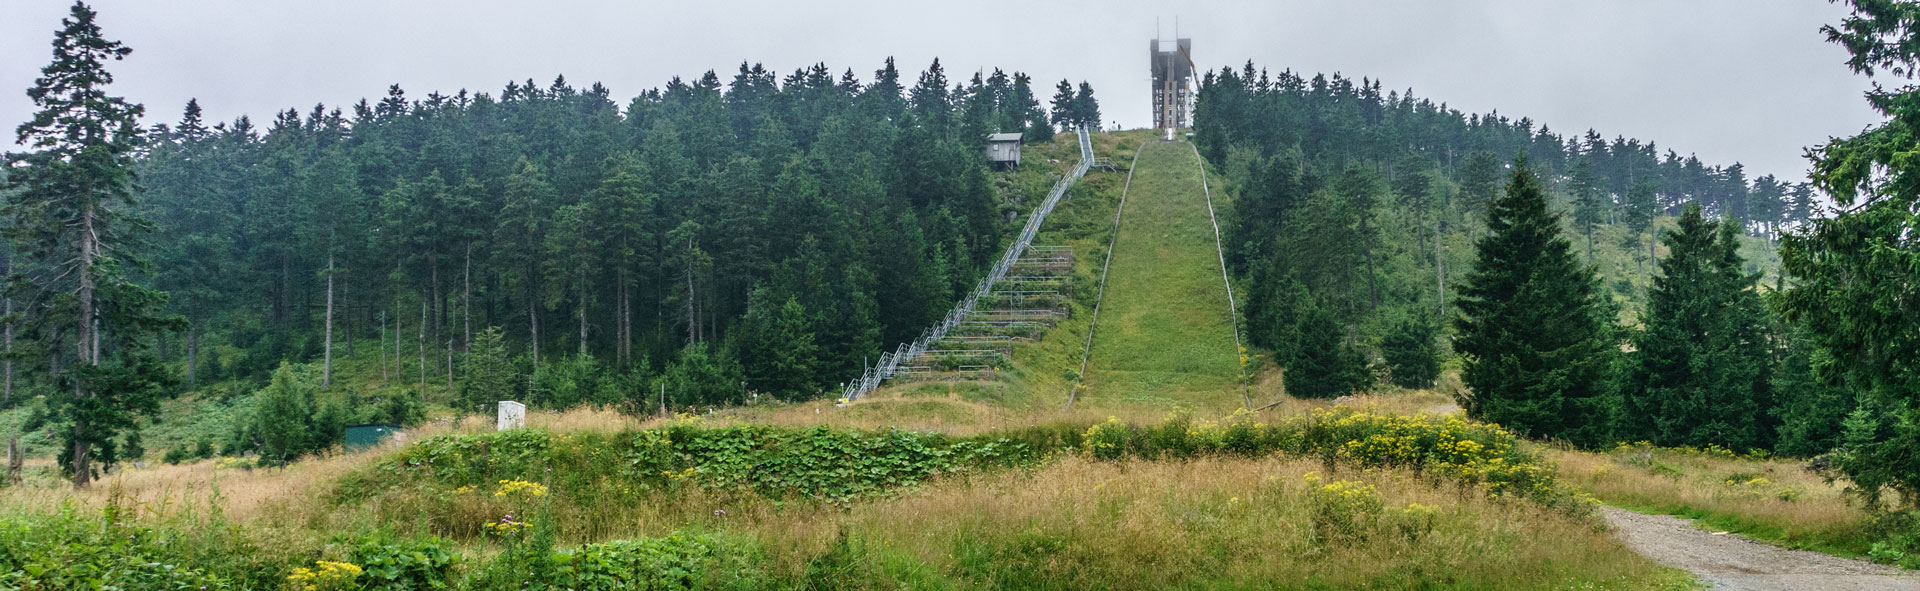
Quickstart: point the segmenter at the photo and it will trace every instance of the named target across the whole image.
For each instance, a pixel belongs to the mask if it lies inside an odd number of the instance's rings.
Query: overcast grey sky
[[[149,107],[148,122],[177,120],[184,101],[197,96],[212,120],[248,114],[263,124],[276,109],[349,104],[398,82],[414,97],[466,88],[496,93],[509,80],[567,78],[577,86],[603,81],[621,102],[676,75],[691,77],[712,68],[729,78],[741,60],[760,61],[782,73],[821,60],[838,71],[851,67],[865,79],[891,54],[904,70],[918,71],[938,55],[956,80],[981,67],[1027,71],[1046,89],[1063,76],[1093,83],[1107,119],[1134,128],[1149,123],[1146,51],[1157,18],[1170,38],[1176,14],[1204,70],[1253,61],[1266,68],[1372,77],[1468,111],[1531,117],[1565,134],[1586,129],[1647,139],[1716,164],[1746,162],[1751,174],[1804,175],[1803,147],[1856,132],[1877,120],[1860,97],[1868,83],[1845,70],[1843,50],[1824,42],[1816,29],[1845,15],[1843,8],[1818,0],[1614,0],[1581,2],[1532,0],[1154,1],[917,2],[870,0],[736,2],[688,0],[665,2],[334,0],[303,2],[252,0],[97,0],[103,28],[136,50],[128,60],[114,64],[118,92]],[[52,0],[0,0],[0,121],[9,132],[32,111],[23,91],[49,58],[49,40],[70,3]]]

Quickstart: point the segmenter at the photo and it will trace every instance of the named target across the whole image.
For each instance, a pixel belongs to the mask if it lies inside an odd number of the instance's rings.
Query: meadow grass
[[[1201,185],[1199,161],[1186,143],[1151,142],[1144,145],[1134,169],[1110,269],[1083,392],[1076,403],[1108,408],[1115,405],[1186,406],[1208,410],[1243,405],[1238,354],[1234,347],[1234,325],[1221,276],[1213,231]]]
[[[556,467],[546,484],[489,474],[477,486],[432,478],[382,477],[376,466],[435,456],[415,446],[305,461],[285,469],[227,470],[204,464],[122,473],[107,487],[73,495],[49,489],[39,493],[94,507],[117,506],[122,517],[168,529],[177,560],[208,572],[251,573],[255,580],[275,581],[318,560],[350,561],[366,539],[409,540],[428,534],[452,536],[445,544],[463,558],[447,575],[454,588],[497,588],[502,581],[489,573],[522,544],[478,531],[503,513],[552,529],[557,548],[615,540],[698,540],[707,579],[687,588],[1058,589],[1272,588],[1295,589],[1685,589],[1686,577],[1655,566],[1617,544],[1590,514],[1510,495],[1496,495],[1437,466],[1354,463],[1364,456],[1242,455],[1188,450],[1194,438],[1232,446],[1231,428],[1176,421],[1114,439],[1088,428],[1083,444],[1112,440],[1135,455],[1106,461],[1093,452],[1063,452],[1022,468],[932,474],[919,484],[842,502],[776,495],[680,475],[651,490],[618,493],[582,465],[613,473],[625,464],[610,445],[631,435],[591,413],[542,420],[581,427],[553,443],[551,457],[516,467],[541,480],[540,464]],[[1452,430],[1520,460],[1510,435],[1450,419],[1403,419],[1343,410],[1316,423],[1343,435],[1324,442],[1344,451],[1346,436],[1390,446],[1375,459],[1401,457],[1409,424],[1431,434]],[[0,521],[46,525],[32,517],[61,510],[10,499]],[[442,440],[440,448],[498,458],[512,451]],[[1341,431],[1339,417],[1363,417],[1362,431]],[[342,497],[342,487],[371,486],[372,497]]]

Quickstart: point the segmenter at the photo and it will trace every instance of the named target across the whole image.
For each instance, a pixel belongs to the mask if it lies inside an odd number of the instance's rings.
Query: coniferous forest
[[[1331,397],[1364,392],[1384,383],[1424,388],[1440,377],[1440,359],[1452,355],[1461,365],[1460,405],[1472,416],[1539,437],[1590,447],[1626,442],[1815,455],[1838,449],[1853,462],[1847,473],[1893,486],[1902,472],[1889,450],[1910,442],[1888,400],[1868,395],[1905,371],[1888,357],[1879,368],[1850,368],[1824,339],[1842,339],[1849,347],[1894,346],[1867,326],[1913,326],[1878,312],[1854,319],[1851,307],[1813,304],[1840,295],[1887,303],[1846,273],[1876,274],[1861,257],[1877,231],[1857,226],[1872,213],[1842,211],[1835,222],[1821,216],[1827,196],[1885,189],[1867,165],[1824,157],[1817,169],[1836,171],[1800,183],[1746,175],[1741,165],[1709,165],[1646,141],[1587,133],[1565,137],[1524,118],[1464,114],[1409,92],[1383,92],[1379,81],[1257,70],[1250,64],[1205,75],[1195,125],[1197,146],[1239,189],[1223,228],[1228,265],[1247,284],[1245,328],[1253,343],[1272,350],[1292,396]],[[1786,263],[1769,274],[1742,253],[1745,242]],[[1628,254],[1634,266],[1598,267],[1595,240],[1600,250]],[[1862,57],[1862,69],[1906,61]],[[1854,148],[1866,140],[1833,143],[1821,153]],[[1836,32],[1835,39],[1864,39],[1872,34]],[[1871,29],[1865,17],[1848,25]]]
[[[138,338],[147,359],[170,366],[173,393],[229,382],[242,393],[261,385],[284,362],[317,364],[303,380],[329,387],[335,360],[375,347],[385,393],[359,402],[393,409],[370,417],[405,422],[418,417],[418,393],[437,386],[456,391],[456,407],[478,411],[509,397],[552,409],[592,404],[679,408],[739,404],[752,396],[805,399],[858,374],[864,363],[938,320],[994,259],[1037,196],[993,184],[982,151],[986,134],[1014,130],[1034,142],[1100,119],[1091,86],[1063,81],[1046,107],[1028,75],[998,71],[951,81],[937,60],[915,78],[889,60],[868,79],[820,64],[782,75],[745,62],[729,81],[710,71],[694,80],[675,79],[621,103],[599,84],[511,82],[496,94],[464,91],[410,97],[397,84],[376,100],[279,112],[268,121],[207,122],[197,101],[186,103],[176,122],[147,125],[135,105],[116,123],[114,156],[124,171],[115,209],[126,221],[121,276],[167,294],[152,310],[172,322]],[[54,375],[65,357],[18,355],[17,375]],[[36,285],[47,261],[23,250],[14,257],[17,275]],[[506,368],[474,368],[473,345],[489,327],[499,329],[486,360]],[[5,404],[16,404],[53,385],[52,380],[21,379]],[[315,431],[335,431],[348,414],[337,408]],[[18,171],[13,185],[29,195],[36,180]],[[90,22],[65,34],[77,39],[99,34]],[[236,448],[260,442],[258,434],[235,433]]]

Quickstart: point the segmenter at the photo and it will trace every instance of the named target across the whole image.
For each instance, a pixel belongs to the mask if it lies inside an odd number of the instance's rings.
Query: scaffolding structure
[[[939,324],[926,329],[918,338],[881,355],[877,362],[866,367],[861,376],[842,385],[842,399],[853,400],[897,376],[948,372],[956,374],[982,373],[1003,365],[1015,338],[1034,338],[1065,314],[1065,302],[1069,297],[1072,255],[1070,247],[1038,246],[1032,244],[1043,223],[1071,185],[1085,174],[1093,160],[1089,130],[1080,127],[1076,131],[1082,160],[1051,189],[1004,254],[970,294],[954,307]],[[1025,298],[1057,298],[1058,306],[1027,307]],[[1004,338],[1005,345],[974,346]]]

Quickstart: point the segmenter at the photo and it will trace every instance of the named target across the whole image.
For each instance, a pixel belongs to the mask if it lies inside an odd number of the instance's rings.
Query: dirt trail
[[[1605,517],[1628,547],[1664,565],[1693,572],[1717,591],[1920,591],[1920,577],[1910,571],[1808,551],[1785,549],[1750,540],[1734,534],[1717,534],[1696,528],[1691,521],[1670,516],[1650,515],[1606,507]]]

